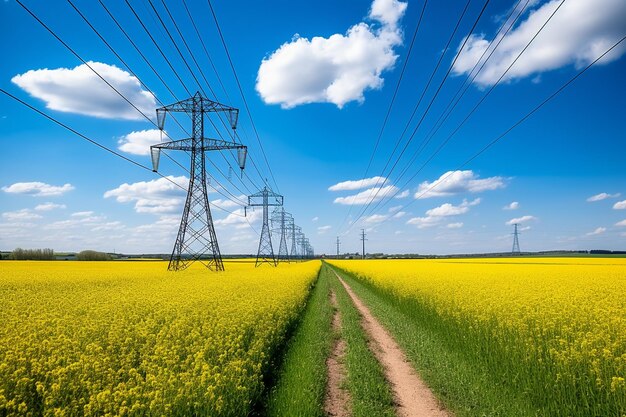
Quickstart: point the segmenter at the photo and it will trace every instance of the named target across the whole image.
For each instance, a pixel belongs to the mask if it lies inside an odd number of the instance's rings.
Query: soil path
[[[325,399],[324,410],[328,416],[345,417],[350,416],[350,397],[348,391],[342,387],[346,374],[345,367],[343,361],[346,351],[346,341],[339,337],[334,344],[331,353],[326,362],[327,368],[328,380]],[[331,303],[335,309],[332,321],[332,326],[335,333],[341,332],[341,316],[337,308],[338,304],[334,290],[331,294]]]
[[[384,368],[385,375],[392,388],[397,406],[397,415],[404,417],[450,417],[453,415],[442,408],[430,390],[420,378],[407,360],[405,355],[395,341],[387,331],[371,313],[368,308],[354,293],[335,271],[335,274],[346,290],[363,318],[363,326],[370,340],[373,352]]]

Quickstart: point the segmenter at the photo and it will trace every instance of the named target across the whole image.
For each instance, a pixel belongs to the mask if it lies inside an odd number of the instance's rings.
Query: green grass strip
[[[270,389],[263,414],[270,416],[294,416],[311,417],[324,416],[324,400],[327,376],[326,367],[326,359],[329,355],[333,338],[331,323],[333,312],[329,296],[330,291],[328,274],[321,272],[303,313],[301,321],[287,345],[281,367],[277,374],[276,384]]]
[[[352,416],[357,417],[376,417],[395,416],[392,392],[389,385],[384,376],[382,367],[368,347],[368,340],[361,325],[361,317],[345,289],[328,266],[324,264],[321,271],[321,276],[329,276],[331,283],[331,287],[336,295],[342,324],[340,337],[346,341],[347,347],[344,361],[347,373],[345,385],[351,395],[352,407]]]
[[[494,416],[509,417],[542,416],[541,411],[536,409],[521,392],[516,392],[510,388],[510,381],[494,381],[487,369],[472,359],[471,352],[466,352],[459,349],[460,344],[451,343],[451,337],[432,314],[425,309],[421,312],[415,303],[407,304],[374,286],[358,279],[346,272],[334,267],[354,292],[369,308],[372,313],[391,334],[403,350],[415,369],[441,402],[458,417]]]

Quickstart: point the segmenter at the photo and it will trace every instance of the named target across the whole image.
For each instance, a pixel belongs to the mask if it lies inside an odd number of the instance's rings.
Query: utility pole
[[[521,234],[522,233],[518,231],[518,225],[516,222],[514,225],[514,231],[513,235],[514,237],[513,241],[512,254],[519,254],[520,252],[519,239],[519,234]]]
[[[364,229],[363,228],[361,233],[362,249],[362,259],[365,259],[365,248],[366,234]]]
[[[244,170],[247,153],[247,147],[235,142],[204,138],[204,123],[205,113],[214,112],[226,112],[232,129],[236,129],[239,110],[208,99],[197,92],[193,97],[156,109],[158,128],[163,131],[166,116],[168,112],[180,112],[190,114],[192,123],[192,138],[160,143],[150,147],[153,171],[157,173],[161,150],[180,150],[189,152],[191,156],[190,175],[186,200],[176,241],[170,259],[168,270],[176,271],[186,269],[191,263],[198,261],[205,265],[209,270],[223,271],[224,267],[221,256],[210,210],[207,189],[207,178],[204,153],[210,151],[220,151],[237,148],[239,168]]]
[[[340,245],[340,240],[338,235],[336,241],[337,251],[336,255],[337,259],[339,259]]]
[[[248,196],[248,206],[253,207],[258,206],[263,207],[263,222],[255,266],[258,266],[263,263],[267,262],[276,266],[277,264],[272,245],[271,236],[269,225],[269,220],[268,207],[273,206],[283,206],[283,196],[273,192],[265,186],[262,190],[252,195]]]

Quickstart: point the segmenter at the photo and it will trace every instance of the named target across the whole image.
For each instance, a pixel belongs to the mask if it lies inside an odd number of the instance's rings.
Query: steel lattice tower
[[[295,222],[292,222],[291,235],[292,243],[291,250],[290,254],[292,259],[297,259],[299,255],[298,250],[298,237],[299,237],[301,233],[301,229],[300,227],[295,225]]]
[[[367,240],[366,238],[366,234],[364,229],[363,228],[361,233],[362,249],[362,259],[365,259],[366,255],[365,250],[365,241]]]
[[[283,207],[277,207],[272,213],[271,221],[273,226],[272,231],[276,231],[280,233],[280,238],[279,249],[277,259],[278,262],[289,262],[289,256],[287,248],[286,229],[288,219],[285,211]]]
[[[518,230],[518,225],[516,222],[514,225],[514,231],[513,235],[514,237],[513,242],[512,253],[515,254],[519,254],[520,252],[519,239],[519,234],[521,234]]]
[[[277,262],[274,253],[271,238],[271,234],[269,226],[269,218],[268,207],[273,206],[283,206],[283,196],[273,192],[265,186],[262,190],[252,195],[248,196],[248,207],[254,207],[259,206],[263,208],[263,222],[255,266],[257,266],[265,262],[270,263],[276,266]],[[262,202],[258,202],[260,198]]]
[[[151,153],[154,172],[158,170],[159,159],[161,150],[180,150],[189,152],[191,157],[189,185],[180,225],[175,244],[169,262],[168,269],[174,271],[183,270],[196,261],[200,261],[209,269],[222,272],[224,268],[210,210],[207,189],[207,178],[204,153],[208,151],[220,151],[228,149],[237,149],[240,169],[244,169],[247,152],[246,146],[233,142],[204,138],[204,121],[205,113],[214,112],[226,112],[232,129],[236,128],[239,110],[208,99],[197,92],[194,96],[188,99],[157,109],[157,118],[159,130],[163,131],[165,119],[168,112],[181,112],[190,114],[192,123],[192,137],[185,139],[162,143],[151,146]]]

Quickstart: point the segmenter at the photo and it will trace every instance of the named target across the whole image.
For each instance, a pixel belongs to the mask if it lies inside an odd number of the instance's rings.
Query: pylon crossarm
[[[233,149],[247,149],[247,146],[239,144],[235,142],[214,139],[204,138],[201,144],[196,145],[196,150],[207,151]],[[190,151],[194,149],[193,139],[190,138],[185,139],[161,143],[151,146],[151,148],[167,150],[177,150]]]
[[[198,92],[192,97],[157,109],[157,116],[159,128],[162,129],[165,121],[165,114],[168,112],[179,112],[190,113],[194,111],[207,112],[224,112],[228,114],[229,121],[231,125],[231,128],[235,129],[237,125],[239,111],[238,109],[209,99],[204,97]]]

